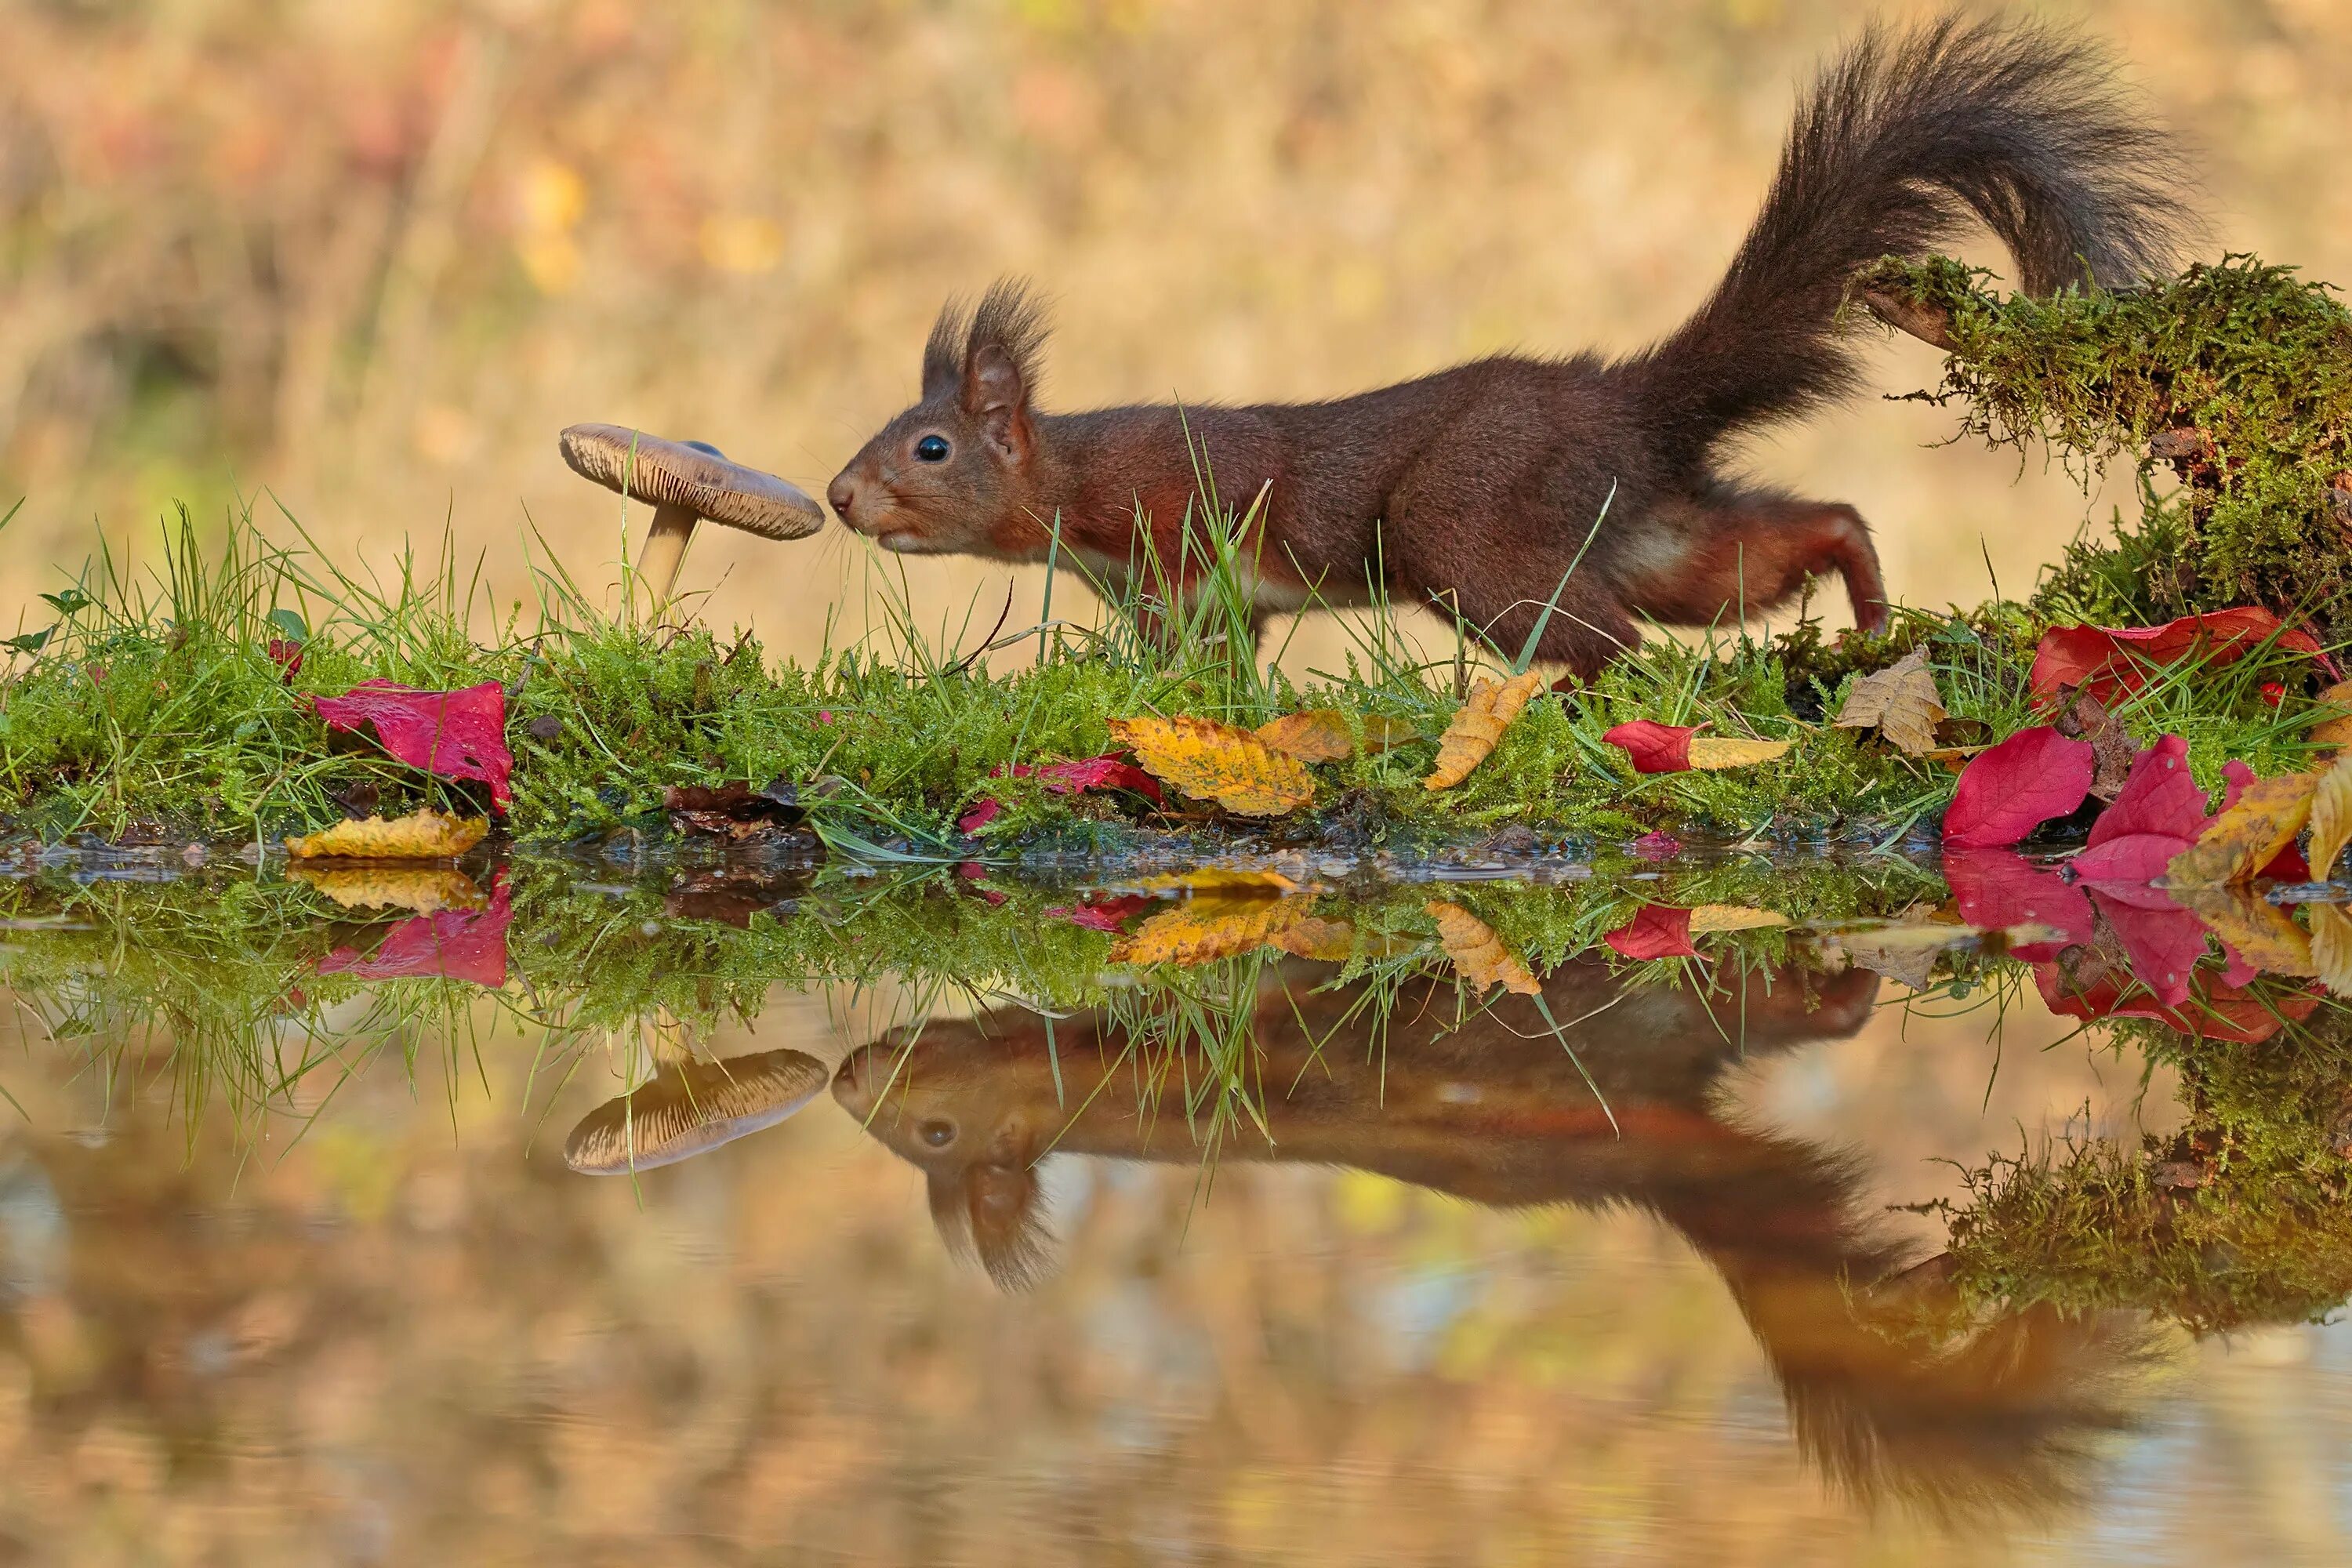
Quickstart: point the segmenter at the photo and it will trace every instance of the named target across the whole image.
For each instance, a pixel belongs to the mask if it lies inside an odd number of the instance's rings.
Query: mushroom
[[[774,476],[728,461],[717,448],[702,442],[670,442],[618,426],[591,423],[570,426],[560,434],[560,448],[566,462],[576,473],[623,495],[650,501],[656,509],[637,564],[637,576],[653,589],[653,609],[657,615],[670,601],[686,548],[698,521],[706,520],[774,541],[806,537],[822,528],[825,516],[818,503],[796,487]]]
[[[618,1174],[675,1163],[784,1120],[824,1089],[831,1075],[821,1061],[795,1049],[778,1050],[730,1058],[666,1063],[637,1089],[597,1108],[576,1125],[565,1144],[564,1160],[573,1171],[588,1174]]]

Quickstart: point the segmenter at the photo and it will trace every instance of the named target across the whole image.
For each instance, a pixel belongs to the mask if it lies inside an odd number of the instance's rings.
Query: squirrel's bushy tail
[[[1947,242],[1972,214],[1992,229],[2014,258],[2022,289],[2039,295],[2085,279],[2117,286],[2168,268],[2175,249],[2194,227],[2179,154],[2116,84],[2105,54],[2079,39],[2035,26],[1949,17],[1897,37],[1874,28],[1827,67],[1800,108],[1764,206],[1717,291],[1682,328],[1630,364],[1672,457],[1700,465],[1725,434],[1812,409],[1852,390],[1857,363],[1837,312],[1853,270],[1888,253],[1916,258]]]

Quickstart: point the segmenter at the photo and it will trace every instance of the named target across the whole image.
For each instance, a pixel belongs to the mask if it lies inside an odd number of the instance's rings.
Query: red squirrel
[[[1244,554],[1255,559],[1256,614],[1368,601],[1372,589],[1454,611],[1497,646],[1516,650],[1558,590],[1538,654],[1583,678],[1639,642],[1636,617],[1686,626],[1787,603],[1812,575],[1840,574],[1862,627],[1882,627],[1887,603],[1868,528],[1851,505],[1803,499],[1728,476],[1720,465],[1732,439],[1853,392],[1860,375],[1843,291],[1856,268],[1889,254],[1916,258],[1950,240],[1971,212],[2008,247],[2026,291],[2045,294],[2073,283],[2130,284],[2166,266],[2189,227],[2168,140],[2120,98],[2099,50],[2037,26],[1948,18],[1897,38],[1872,30],[1828,65],[1801,105],[1763,208],[1714,294],[1672,335],[1626,358],[1491,356],[1374,392],[1299,405],[1127,406],[1049,415],[1035,405],[1045,315],[1020,282],[998,282],[968,315],[952,300],[937,320],[922,357],[921,400],[889,422],[832,481],[827,499],[845,525],[892,551],[1042,563],[1053,548],[1117,584],[1136,571],[1141,530],[1162,563],[1179,563],[1203,469],[1232,512],[1265,497]]]

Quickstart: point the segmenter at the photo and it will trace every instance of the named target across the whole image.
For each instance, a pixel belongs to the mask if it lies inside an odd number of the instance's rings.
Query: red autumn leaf
[[[1008,894],[982,885],[990,871],[984,863],[975,860],[967,860],[958,864],[957,874],[961,879],[976,884],[971,890],[991,907],[1000,906],[1008,901]],[[992,807],[995,803],[985,803]]]
[[[1143,910],[1153,906],[1160,900],[1150,895],[1129,895],[1104,900],[1098,902],[1081,902],[1076,905],[1047,908],[1044,912],[1048,917],[1058,918],[1083,928],[1117,934],[1120,932],[1126,921]]]
[[[2162,879],[2172,861],[2194,841],[2152,832],[2113,837],[2105,843],[2086,849],[2069,864],[2078,879],[2095,886],[2122,885],[2141,886]]]
[[[1646,860],[1656,861],[1669,860],[1679,855],[1683,847],[1681,841],[1671,834],[1661,831],[1654,831],[1633,841],[1632,849],[1633,854]]]
[[[1942,870],[1963,921],[1979,931],[2002,930],[2031,924],[2044,927],[2059,933],[2052,942],[2017,945],[2011,952],[2029,961],[2052,957],[2067,945],[2091,941],[2095,930],[2092,904],[2083,890],[2068,884],[2053,871],[2006,848],[1964,848],[1945,853]]]
[[[442,777],[488,783],[495,806],[503,810],[509,801],[513,759],[504,742],[505,699],[502,686],[494,681],[447,693],[420,690],[379,679],[367,681],[340,698],[314,698],[314,708],[332,729],[354,731],[372,723],[384,750],[399,761]]]
[[[1619,724],[1605,732],[1601,739],[1628,752],[1636,771],[1644,774],[1679,772],[1689,770],[1689,742],[1697,727],[1671,726],[1642,719]]]
[[[2112,628],[2083,625],[2053,628],[2041,638],[2031,671],[2031,688],[2036,698],[2053,698],[2061,686],[2080,685],[2105,704],[2143,689],[2156,669],[2192,654],[2203,654],[2211,666],[2230,662],[2268,642],[2291,652],[2320,656],[2320,645],[2307,631],[2286,629],[2272,612],[2259,607],[2242,606],[2179,618],[2156,627]]]
[[[2188,771],[2185,740],[2169,733],[2137,755],[2121,793],[2095,823],[2088,837],[2088,846],[2094,848],[2119,837],[2154,834],[2193,843],[2200,834],[2208,814],[2208,797]]]
[[[1034,766],[1027,764],[998,765],[988,776],[1035,777],[1055,794],[1076,794],[1097,788],[1122,789],[1143,795],[1156,805],[1164,802],[1160,783],[1139,766],[1114,753],[1080,760]],[[1003,812],[1002,803],[992,797],[984,799],[957,822],[960,829],[967,834],[975,833]]]
[[[2095,751],[2088,742],[2067,738],[2047,725],[2021,731],[1974,757],[1964,770],[1942,827],[1945,844],[1961,847],[1999,847],[2017,843],[2044,821],[2074,812],[2087,796],[2095,768]]]
[[[2313,880],[2312,871],[2299,844],[2290,842],[2281,852],[2259,870],[2258,876],[2283,882],[2304,883]]]
[[[2151,904],[2143,890],[2164,877],[2172,858],[2195,844],[2210,820],[2206,795],[2189,773],[2184,740],[2168,734],[2138,754],[2121,794],[2093,826],[2084,849],[2068,863],[2070,874],[2116,898],[2147,908],[2172,908],[2168,899]],[[2310,872],[2299,847],[2291,844],[2263,868],[2262,875],[2282,880],[2307,880]],[[2256,774],[2244,762],[2233,760],[2225,765],[2223,810],[2233,805]]]
[[[2174,903],[2159,889],[2140,889],[2137,899],[2127,901],[2105,889],[2094,891],[2090,897],[2122,951],[2131,973],[2165,1006],[2179,1006],[2188,996],[2194,972],[2208,952],[2209,927],[2192,912]]]
[[[404,919],[393,927],[373,957],[362,957],[354,948],[340,947],[318,963],[320,974],[343,973],[372,981],[410,978],[450,978],[496,988],[505,984],[508,968],[507,937],[512,917],[510,894],[502,873],[486,907],[477,910],[448,909]]]
[[[299,674],[304,660],[304,644],[298,640],[274,635],[267,640],[266,656],[281,669],[281,679],[289,682]]]
[[[2316,1008],[2320,997],[2308,992],[2266,1000],[2252,996],[2235,984],[2209,983],[2201,995],[2191,993],[2179,1004],[2168,1006],[2135,989],[2127,994],[2121,979],[2108,974],[2086,985],[2071,984],[2055,963],[2035,963],[2036,984],[2051,1012],[2088,1021],[2131,1018],[2160,1022],[2180,1032],[2223,1043],[2255,1045],[2270,1038],[2289,1022],[2300,1022]]]
[[[1136,764],[1117,754],[1107,754],[1087,759],[1045,764],[1034,769],[1016,763],[1011,770],[1014,776],[1036,776],[1055,793],[1078,793],[1096,788],[1123,789],[1142,795],[1159,805],[1164,799],[1160,781]]]
[[[1607,934],[1604,940],[1612,950],[1630,959],[1643,960],[1697,954],[1690,935],[1691,912],[1687,908],[1645,905],[1625,925]]]

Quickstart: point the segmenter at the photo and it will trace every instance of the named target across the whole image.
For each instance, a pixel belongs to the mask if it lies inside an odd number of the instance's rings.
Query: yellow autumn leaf
[[[2258,971],[2285,976],[2308,976],[2315,973],[2315,954],[2309,936],[2282,910],[2243,887],[2209,885],[2172,889],[2173,898],[2192,910],[2212,931]]]
[[[394,908],[415,914],[430,914],[446,909],[476,910],[485,906],[486,897],[474,880],[449,868],[365,868],[296,865],[288,867],[289,879],[313,887],[344,909]]]
[[[2346,754],[2319,773],[2314,791],[2309,819],[2311,836],[2308,860],[2314,880],[2328,880],[2346,843],[2352,842],[2352,754]]]
[[[288,837],[285,845],[289,856],[299,858],[430,859],[457,858],[480,843],[488,830],[487,819],[459,817],[426,808],[404,817],[388,820],[375,816],[339,823],[317,834]]]
[[[1191,870],[1144,877],[1126,885],[1139,891],[1160,892],[1180,891],[1199,895],[1276,897],[1298,890],[1298,883],[1285,874],[1269,869],[1197,868]]]
[[[2166,882],[2175,888],[2212,887],[2248,879],[2295,838],[2312,812],[2316,774],[2297,773],[2254,780],[2243,789],[2237,803],[2211,819],[2196,843],[2174,858],[2168,868]]]
[[[1267,938],[1268,944],[1300,958],[1326,962],[1343,963],[1354,954],[1357,932],[1351,923],[1344,920],[1328,919],[1310,915],[1276,929]]]
[[[1710,904],[1694,907],[1690,911],[1689,933],[1694,936],[1711,933],[1776,927],[1789,924],[1788,917],[1775,911],[1742,906]]]
[[[1874,728],[1906,754],[1922,757],[1937,750],[1936,726],[1948,717],[1923,646],[1890,668],[1856,679],[1832,724],[1841,728]]]
[[[1141,767],[1192,797],[1213,802],[1238,816],[1276,816],[1308,804],[1314,796],[1314,781],[1299,760],[1276,751],[1246,730],[1192,716],[1111,719],[1108,726],[1114,737],[1135,752]]]
[[[1509,952],[1491,928],[1462,907],[1444,900],[1430,900],[1424,909],[1437,922],[1440,940],[1459,977],[1479,994],[1499,981],[1511,993],[1539,995],[1541,987],[1521,961]]]
[[[2317,704],[2331,714],[2311,727],[2306,738],[2312,744],[2341,747],[2352,743],[2352,679],[2331,686],[2318,695]]]
[[[2305,906],[2310,920],[2309,947],[2315,973],[2331,993],[2341,998],[2352,998],[2352,918],[2338,905],[2315,903]]]
[[[1255,950],[1308,919],[1311,900],[1200,896],[1152,916],[1113,944],[1108,960],[1116,963],[1197,965]]]
[[[1494,751],[1507,727],[1520,714],[1528,700],[1543,689],[1543,678],[1531,671],[1497,682],[1480,679],[1442,734],[1438,754],[1432,773],[1423,780],[1426,790],[1438,791],[1456,786]]]
[[[1322,709],[1285,715],[1258,727],[1254,733],[1268,746],[1309,763],[1341,760],[1353,754],[1357,746],[1345,714],[1337,710]]]
[[[1793,742],[1786,741],[1754,740],[1706,737],[1691,738],[1687,747],[1688,765],[1694,771],[1715,771],[1751,765],[1773,760],[1787,752]]]

